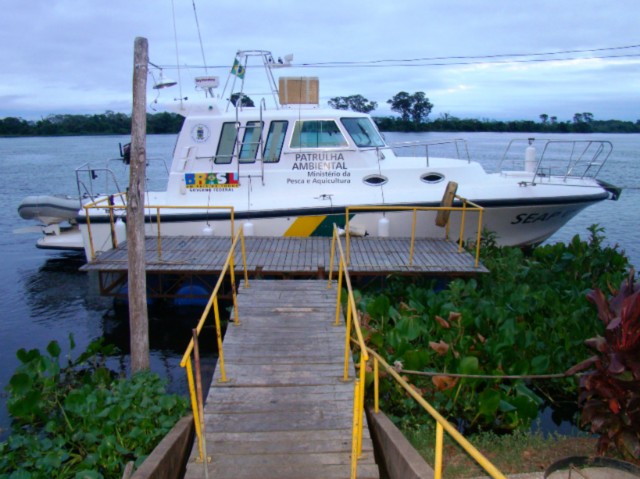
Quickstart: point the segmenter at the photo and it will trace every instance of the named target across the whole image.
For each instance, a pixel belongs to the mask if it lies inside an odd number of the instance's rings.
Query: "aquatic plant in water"
[[[390,364],[402,364],[402,369],[429,373],[434,376],[411,375],[410,381],[440,412],[469,431],[483,430],[504,431],[529,428],[545,398],[574,398],[578,382],[573,377],[543,381],[527,379],[529,375],[561,374],[572,364],[590,355],[584,340],[601,332],[603,327],[584,295],[594,287],[619,282],[626,274],[629,260],[615,247],[605,246],[601,228],[592,226],[588,242],[576,237],[567,244],[544,245],[527,254],[518,248],[499,247],[489,238],[485,241],[481,256],[491,273],[472,279],[458,279],[451,281],[444,287],[434,281],[396,278],[389,280],[380,291],[363,295],[359,301],[364,333],[369,345],[385,357]],[[393,416],[418,420],[422,413],[412,400],[386,380],[380,385],[383,410]],[[452,373],[491,376],[496,378],[455,378]],[[520,379],[499,379],[506,375],[523,377]]]
[[[54,340],[47,346],[45,354],[36,349],[28,351],[22,349],[16,353],[21,363],[9,382],[7,405],[12,418],[12,434],[6,442],[0,444],[0,478],[65,478],[70,477],[97,478],[121,478],[124,465],[129,461],[142,462],[160,440],[186,411],[186,400],[180,396],[165,394],[163,379],[152,373],[140,373],[128,378],[121,378],[105,367],[105,358],[115,350],[98,340],[90,344],[87,350],[74,360],[68,358],[65,365],[61,360],[61,347]],[[76,347],[70,336],[71,351]]]

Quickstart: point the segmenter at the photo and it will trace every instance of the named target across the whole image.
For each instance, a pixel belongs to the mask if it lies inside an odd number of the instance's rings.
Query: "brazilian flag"
[[[245,72],[245,68],[241,65],[237,58],[236,58],[232,67],[231,72],[232,74],[236,75],[239,79],[244,79]]]

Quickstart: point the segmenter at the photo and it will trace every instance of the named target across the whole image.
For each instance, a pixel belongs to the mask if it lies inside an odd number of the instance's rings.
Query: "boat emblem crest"
[[[191,136],[193,140],[197,143],[202,143],[207,141],[210,135],[210,130],[206,125],[202,124],[197,124],[192,128],[191,132]]]

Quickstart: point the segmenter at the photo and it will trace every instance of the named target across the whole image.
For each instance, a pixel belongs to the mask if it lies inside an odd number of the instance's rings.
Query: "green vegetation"
[[[131,117],[125,114],[108,111],[103,114],[89,115],[52,115],[37,121],[28,121],[20,118],[8,117],[0,120],[0,136],[42,136],[109,135],[129,135],[131,131]],[[182,117],[176,114],[163,112],[154,114],[147,114],[147,133],[154,134],[177,133],[180,129],[183,121]]]
[[[432,280],[410,280],[392,277],[382,290],[361,295],[359,301],[365,338],[370,346],[406,374],[414,387],[438,410],[469,433],[476,431],[505,432],[529,428],[544,400],[577,399],[577,379],[573,376],[554,379],[499,379],[503,375],[524,376],[561,373],[591,355],[584,341],[603,332],[603,325],[598,319],[598,314],[585,298],[593,287],[605,289],[622,281],[629,267],[627,257],[615,247],[605,246],[602,228],[591,226],[589,241],[583,241],[577,236],[567,245],[560,243],[538,247],[527,253],[517,248],[497,247],[490,234],[486,235],[481,256],[490,273],[471,279],[454,279],[443,288]],[[423,424],[431,421],[416,403],[391,381],[382,380],[381,385],[381,408],[400,423]],[[489,379],[451,376],[446,373],[497,376]],[[420,371],[422,375],[413,375],[408,371]]]
[[[576,113],[570,121],[558,121],[558,117],[545,114],[539,115],[539,122],[528,120],[500,121],[485,119],[461,119],[446,113],[433,121],[428,118],[434,106],[423,92],[408,93],[401,91],[385,102],[400,116],[373,117],[380,131],[413,132],[510,132],[553,133],[640,133],[640,119],[635,122],[615,120],[595,120],[593,114],[588,112]],[[37,121],[29,121],[14,117],[0,118],[0,136],[45,136],[130,134],[130,115],[108,111],[103,114],[87,115],[52,115]],[[152,134],[178,133],[184,119],[176,114],[163,112],[154,114],[147,114],[147,133]],[[333,97],[327,102],[331,108],[369,113],[377,108],[377,103],[358,94],[344,97]],[[255,102],[244,94],[242,102],[244,106],[253,107]],[[241,93],[233,93],[230,100],[235,105]]]
[[[416,92],[412,94],[402,91],[386,102],[390,105],[392,111],[400,114],[400,119],[403,124],[413,123],[414,127],[419,128],[421,124],[425,123],[433,107],[433,105],[426,96],[424,92]]]
[[[417,123],[410,121],[406,121],[396,117],[373,117],[380,131],[415,132],[427,132],[431,131],[446,132],[519,132],[542,133],[640,133],[640,120],[635,122],[615,120],[568,121],[564,122],[538,122],[526,120],[506,121],[483,119],[463,119],[445,114],[432,121]]]
[[[6,442],[0,444],[0,478],[121,478],[126,462],[135,461],[138,466],[186,411],[187,406],[185,398],[165,393],[163,381],[156,375],[149,373],[138,373],[129,379],[119,378],[104,366],[105,358],[114,351],[100,341],[93,342],[75,361],[68,357],[66,366],[61,364],[61,348],[55,340],[48,345],[46,355],[36,349],[28,351],[22,349],[16,354],[21,362],[7,387],[8,395],[7,405],[12,418],[12,434]],[[70,338],[71,351],[75,347],[72,336]]]
[[[353,96],[331,98],[328,103],[331,108],[345,110],[350,110],[365,113],[369,113],[377,108],[377,102],[368,100],[361,95],[351,95]]]

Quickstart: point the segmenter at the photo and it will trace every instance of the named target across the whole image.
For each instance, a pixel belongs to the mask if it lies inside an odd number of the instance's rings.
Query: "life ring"
[[[456,182],[451,181],[447,184],[440,206],[444,208],[448,208],[452,207],[458,185]],[[442,209],[437,211],[436,219],[435,222],[437,226],[441,227],[445,227],[449,220],[451,210],[447,209]]]

